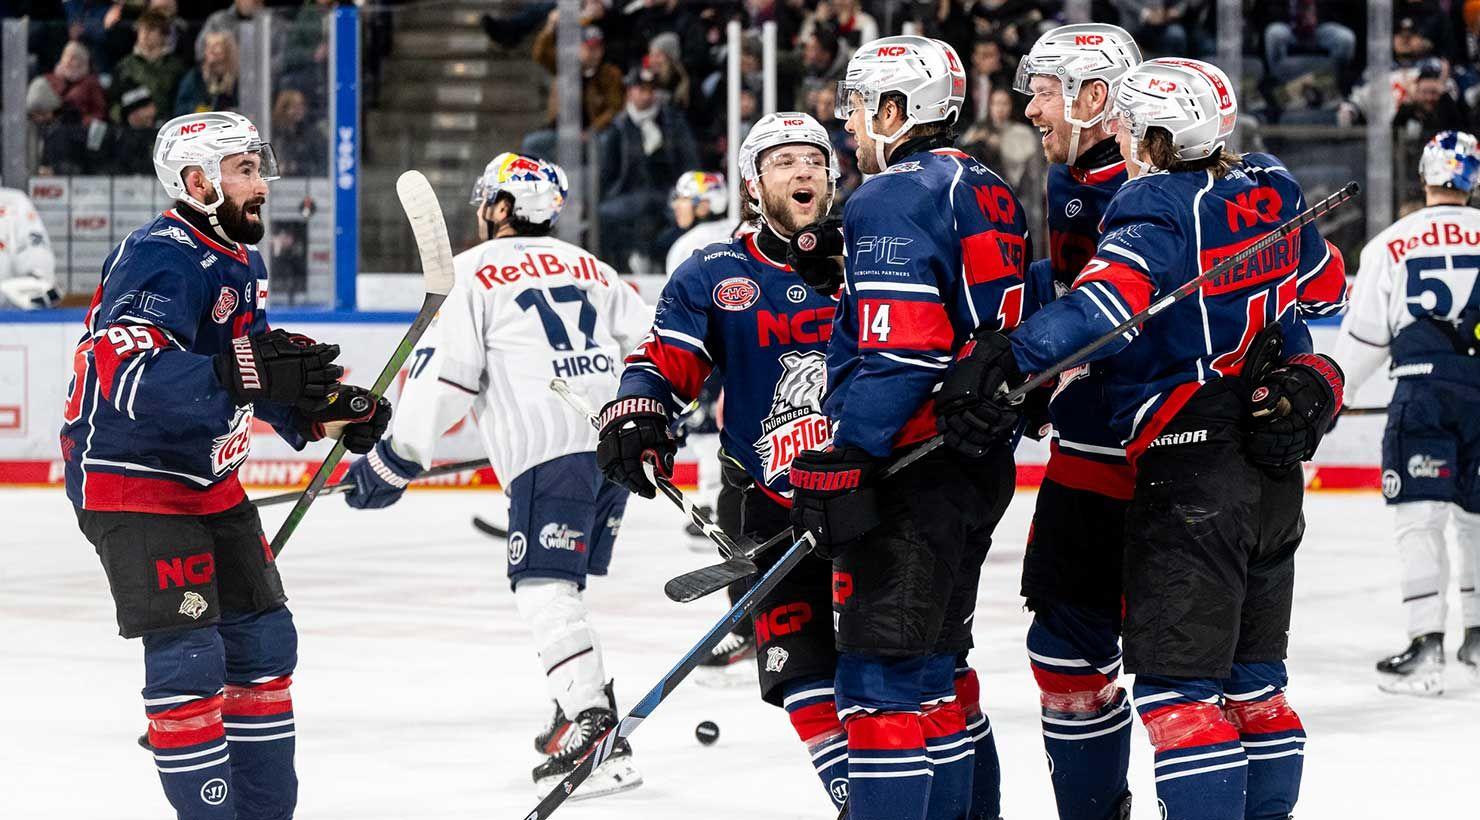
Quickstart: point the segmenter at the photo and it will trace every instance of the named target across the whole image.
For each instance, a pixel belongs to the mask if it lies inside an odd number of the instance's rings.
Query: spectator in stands
[[[856,166],[856,139],[844,128],[845,122],[836,118],[836,83],[819,82],[808,89],[805,99],[813,116],[828,132],[834,155],[839,167],[840,177],[837,183],[833,209],[840,214],[840,207],[863,180]]]
[[[660,101],[686,111],[690,104],[690,78],[681,61],[681,51],[678,35],[671,32],[665,32],[654,37],[642,64],[654,74]]]
[[[802,38],[801,63],[804,84],[823,83],[835,84],[844,77],[851,52],[844,52],[836,30],[826,25],[818,25],[812,27],[809,33]]]
[[[637,67],[626,78],[626,107],[600,137],[600,171],[604,182],[598,211],[600,219],[601,258],[620,268],[626,266],[635,273],[657,270],[648,251],[666,221],[667,197],[680,172],[700,166],[694,138],[681,112],[658,101],[652,73]]]
[[[323,175],[328,167],[327,137],[323,120],[309,116],[309,107],[304,93],[298,89],[288,88],[278,92],[272,110],[272,142],[281,175],[302,177]]]
[[[835,30],[840,40],[847,44],[841,49],[850,55],[863,43],[879,38],[879,27],[873,16],[861,9],[858,0],[821,0],[817,4],[812,17],[812,27],[803,26],[802,36],[806,37],[810,32],[810,28],[822,25],[829,25]]]
[[[1407,26],[1429,44],[1429,49],[1420,57],[1437,56],[1449,62],[1464,59],[1464,49],[1462,39],[1464,21],[1462,4],[1453,0],[1393,0],[1393,15],[1396,30]]]
[[[239,64],[236,39],[231,35],[222,31],[206,33],[204,40],[204,54],[199,64],[187,74],[181,84],[175,103],[174,115],[217,110],[234,110],[238,105]]]
[[[1119,13],[1118,24],[1132,34],[1145,53],[1155,55],[1198,57],[1211,50],[1211,39],[1206,36],[1206,17],[1212,6],[1210,0],[1109,0]]]
[[[278,61],[278,87],[292,88],[302,93],[310,117],[321,118],[327,106],[327,92],[329,45],[328,35],[329,15],[337,0],[307,0],[287,24]]]
[[[162,14],[168,22],[168,50],[181,60],[182,64],[188,66],[194,62],[194,45],[195,37],[191,24],[179,16],[178,0],[149,0],[146,11]],[[173,99],[166,97],[165,103]]]
[[[81,173],[85,141],[85,129],[78,121],[64,122],[57,117],[62,108],[62,100],[45,76],[37,76],[27,88],[27,117],[36,130],[40,156],[37,160],[35,172],[39,175],[65,175]]]
[[[230,7],[217,11],[208,16],[195,42],[196,62],[202,62],[206,56],[208,36],[214,33],[223,33],[228,35],[235,41],[238,35],[238,27],[243,23],[250,21],[263,11],[265,0],[234,0]]]
[[[67,18],[69,39],[83,44],[87,47],[95,69],[101,72],[109,70],[115,62],[114,57],[128,51],[132,38],[127,25],[123,23],[124,4],[115,0],[65,0],[62,4]]]
[[[1002,45],[994,39],[986,38],[975,42],[969,56],[969,73],[967,85],[967,96],[962,116],[964,122],[984,121],[987,117],[988,105],[993,93],[998,89],[1011,90],[1013,81],[1013,71],[1005,64]]]
[[[1009,87],[999,86],[991,91],[988,104],[982,111],[982,116],[972,121],[958,141],[962,149],[976,157],[1000,174],[1016,191],[1023,192],[1037,189],[1041,184],[1038,176],[1032,173],[1042,165],[1041,139],[1037,131],[1016,115],[1014,97]],[[1024,195],[1023,200],[1026,209],[1028,200],[1036,198]]]
[[[1392,126],[1412,143],[1421,144],[1436,132],[1447,130],[1472,131],[1471,114],[1447,74],[1446,65],[1437,58],[1431,58],[1421,64],[1411,92],[1397,109]]]
[[[113,75],[113,88],[121,90],[143,85],[148,89],[151,105],[158,100],[174,100],[186,70],[184,63],[169,50],[170,20],[163,13],[151,10],[142,14],[135,24],[136,39],[133,51],[117,63]],[[115,122],[122,122],[123,116],[115,99]]]
[[[149,86],[141,84],[124,90],[118,97],[119,120],[88,140],[87,164],[89,173],[105,175],[152,175],[154,168],[152,160],[154,142],[158,132],[158,108]]]
[[[1323,55],[1329,59],[1342,94],[1349,94],[1354,80],[1352,69],[1357,40],[1351,28],[1337,21],[1341,3],[1347,0],[1259,0],[1255,14],[1245,18],[1262,27],[1266,68],[1272,81],[1285,82],[1295,78],[1302,70],[1302,66],[1291,58],[1293,50]]]
[[[621,70],[605,60],[604,34],[598,27],[586,26],[583,30],[579,57],[582,70],[582,119],[583,137],[588,138],[609,126],[623,106],[623,82]],[[534,42],[533,57],[552,76],[547,105],[546,127],[527,134],[521,146],[521,154],[555,161],[558,137],[559,92],[556,59],[558,11],[551,11],[546,24]]]
[[[78,41],[72,41],[63,49],[60,59],[51,73],[44,75],[47,82],[62,101],[56,117],[66,122],[78,121],[85,125],[95,121],[105,121],[107,117],[107,103],[103,89],[96,74],[92,72],[90,56],[87,47]]]

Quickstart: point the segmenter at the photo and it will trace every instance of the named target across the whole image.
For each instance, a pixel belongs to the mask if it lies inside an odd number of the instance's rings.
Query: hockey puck
[[[696,727],[695,732],[695,737],[701,744],[706,746],[714,744],[719,739],[719,727],[713,721],[701,721]]]

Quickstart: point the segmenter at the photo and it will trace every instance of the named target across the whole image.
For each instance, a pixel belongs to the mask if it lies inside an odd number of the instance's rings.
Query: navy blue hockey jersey
[[[725,451],[777,500],[790,490],[789,465],[802,450],[825,448],[830,436],[829,420],[822,413],[822,398],[827,376],[825,356],[836,303],[811,291],[785,263],[765,256],[752,233],[728,242],[712,244],[696,252],[676,270],[664,288],[657,307],[652,332],[628,357],[617,396],[644,396],[659,399],[675,414],[696,398],[710,371],[719,370],[724,382],[720,438]]]
[[[1100,234],[1100,223],[1112,198],[1129,176],[1113,139],[1107,139],[1088,150],[1085,157],[1099,167],[1083,168],[1061,164],[1050,165],[1047,176],[1046,199],[1050,257],[1031,265],[1027,283],[1029,314],[1068,292],[1081,270],[1095,254]],[[1054,429],[1045,477],[1062,485],[1121,499],[1130,499],[1134,486],[1134,473],[1127,461],[1121,436],[1110,428],[1103,367],[1088,363],[1062,373],[1051,393],[1049,417]]]
[[[1127,182],[1114,197],[1105,216],[1097,254],[1080,273],[1071,292],[1028,319],[1011,338],[1019,366],[1027,373],[1048,368],[1169,292],[1280,226],[1305,208],[1304,196],[1292,175],[1270,154],[1249,154],[1242,164],[1220,179],[1209,172],[1153,173]],[[1100,349],[1090,360],[1104,363],[1112,429],[1124,439],[1132,463],[1203,382],[1240,373],[1252,338],[1270,322],[1280,321],[1288,339],[1306,336],[1302,316],[1340,313],[1346,303],[1346,281],[1340,257],[1312,224],[1205,285],[1199,291]]]
[[[269,403],[237,406],[215,377],[212,356],[229,349],[232,338],[265,332],[266,269],[256,248],[222,245],[169,211],[125,238],[104,260],[102,279],[85,319],[86,329],[74,353],[74,372],[65,407],[61,439],[67,494],[74,505],[91,510],[148,512],[170,514],[208,514],[230,508],[246,498],[235,472],[248,455],[254,409],[297,449],[305,443],[292,424],[293,409]]]
[[[1022,318],[1024,291],[1023,271],[1031,251],[1023,209],[1012,189],[995,173],[965,153],[948,147],[902,156],[858,188],[845,205],[846,279],[827,354],[829,391],[823,410],[834,422],[834,445],[859,447],[876,456],[887,457],[893,449],[931,438],[936,432],[933,396],[955,353],[979,325],[1011,330]]]

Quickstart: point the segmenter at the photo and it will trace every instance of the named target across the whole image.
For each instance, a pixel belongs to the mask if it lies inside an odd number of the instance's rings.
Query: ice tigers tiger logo
[[[754,444],[764,466],[764,482],[769,483],[789,469],[791,463],[802,450],[825,448],[831,437],[830,423],[821,413],[822,400],[826,385],[826,355],[819,351],[791,351],[783,354],[779,360],[783,370],[775,388],[770,414],[761,423],[762,437]]]

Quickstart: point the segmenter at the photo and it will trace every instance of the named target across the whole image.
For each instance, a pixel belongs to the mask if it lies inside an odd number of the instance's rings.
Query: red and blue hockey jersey
[[[859,187],[845,205],[846,278],[827,355],[829,391],[823,410],[834,422],[834,445],[859,447],[878,457],[887,457],[893,449],[931,438],[936,432],[933,396],[956,351],[979,325],[1008,331],[1021,321],[1024,293],[1024,268],[1032,253],[1023,210],[1013,190],[995,173],[967,154],[949,147],[900,155],[888,168]]]
[[[229,349],[232,338],[266,332],[266,269],[255,247],[223,244],[201,232],[171,210],[129,235],[105,258],[101,281],[85,319],[86,329],[73,355],[74,371],[65,406],[61,440],[67,495],[74,505],[91,510],[205,515],[230,508],[246,498],[235,472],[248,455],[254,410],[297,449],[305,443],[293,425],[294,409],[269,403],[237,406],[215,376],[212,357]]]
[[[719,371],[724,383],[720,439],[726,454],[742,465],[758,484],[779,500],[791,490],[788,478],[791,463],[801,451],[825,447],[831,435],[828,420],[821,412],[827,373],[825,357],[835,309],[835,300],[815,294],[779,257],[785,245],[771,234],[762,235],[762,244],[775,244],[769,257],[752,233],[728,242],[707,245],[678,267],[662,291],[651,333],[628,357],[617,396],[644,396],[659,399],[675,415],[695,399],[711,371]]]
[[[1112,198],[1129,176],[1114,139],[1105,139],[1085,151],[1078,165],[1051,164],[1047,173],[1046,202],[1050,256],[1031,265],[1026,281],[1030,314],[1069,291],[1080,271],[1096,253],[1102,219]],[[1134,486],[1134,473],[1126,459],[1122,437],[1110,428],[1104,368],[1090,363],[1062,373],[1053,389],[1048,414],[1054,429],[1045,477],[1064,486],[1122,499],[1130,499]]]
[[[1221,179],[1208,172],[1152,173],[1127,182],[1114,197],[1106,213],[1097,253],[1080,273],[1071,292],[1032,316],[1012,336],[1013,351],[1023,372],[1040,371],[1060,361],[1168,293],[1287,222],[1306,207],[1302,191],[1292,175],[1272,155],[1252,154]],[[1277,320],[1286,327],[1287,349],[1309,343],[1302,316],[1339,314],[1346,304],[1346,281],[1340,256],[1312,224],[1204,285],[1199,291],[1100,349],[1090,360],[1104,363],[1106,396],[1113,430],[1122,437],[1132,462],[1201,385],[1210,380],[1240,373],[1251,342],[1260,329]]]

